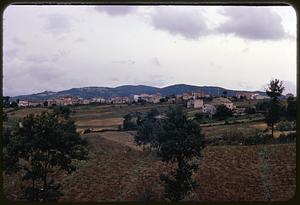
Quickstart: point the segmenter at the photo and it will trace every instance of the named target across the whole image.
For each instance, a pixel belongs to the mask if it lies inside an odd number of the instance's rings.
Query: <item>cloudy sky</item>
[[[233,7],[217,6],[20,6],[16,5],[7,7],[3,15],[3,94],[11,96],[41,92],[46,90],[57,91],[74,87],[97,86],[104,86],[113,87],[126,84],[141,84],[160,87],[181,83],[200,85],[220,86],[228,89],[249,90],[261,90],[271,79],[278,78],[284,81],[288,91],[295,92],[296,78],[296,15],[293,7],[245,7],[237,6]]]

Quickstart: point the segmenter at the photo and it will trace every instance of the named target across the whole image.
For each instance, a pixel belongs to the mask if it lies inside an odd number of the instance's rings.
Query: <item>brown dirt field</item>
[[[106,127],[117,126],[122,124],[123,122],[123,118],[110,118],[106,119],[101,119],[85,120],[79,120],[74,123],[78,126],[93,126]]]
[[[266,129],[268,127],[266,123],[264,122],[257,122],[250,125],[250,126],[257,129],[262,130]]]
[[[143,150],[142,147],[136,145],[134,141],[134,136],[131,134],[127,132],[103,132],[102,134],[101,132],[101,137],[105,138],[105,139],[125,145],[133,149],[141,151]]]
[[[195,190],[192,200],[207,201],[267,201],[269,196],[271,201],[284,201],[289,199],[294,196],[296,185],[296,148],[295,144],[278,144],[274,145],[236,146],[208,146],[203,151],[203,157],[200,163],[200,168],[194,175],[195,178],[199,185]],[[79,169],[69,176],[61,175],[56,178],[62,180],[65,194],[59,201],[69,201],[73,202],[78,201],[140,201],[146,189],[153,195],[151,198],[157,201],[162,200],[163,186],[159,178],[160,173],[166,173],[169,169],[152,154],[147,151],[142,152],[134,149],[128,133],[109,132],[107,133],[93,133],[82,135],[88,140],[90,149],[89,160],[81,163]],[[20,192],[18,190],[16,176],[4,176],[4,186],[5,194],[11,199],[16,199]]]
[[[292,198],[295,193],[296,183],[296,148],[295,144],[283,144],[279,145],[266,145],[244,146],[224,146],[206,147],[200,169],[195,176],[200,185],[196,190],[199,200],[208,201],[267,201],[265,186],[268,185],[268,190],[271,194],[271,201],[284,201]],[[268,158],[263,160],[260,157],[260,152],[265,149],[268,154]],[[267,172],[264,172],[264,166],[268,167]],[[264,182],[263,177],[268,179]]]
[[[8,117],[17,118],[22,118],[30,114],[34,114],[41,113],[43,111],[47,111],[50,109],[44,108],[23,108],[25,109],[21,109],[14,111],[8,113]]]

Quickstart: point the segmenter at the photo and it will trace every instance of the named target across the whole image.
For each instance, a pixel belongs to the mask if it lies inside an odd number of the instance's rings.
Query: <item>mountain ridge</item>
[[[144,93],[151,94],[160,93],[163,95],[180,94],[188,92],[204,92],[202,93],[218,96],[222,95],[223,91],[227,91],[227,96],[234,96],[237,92],[241,92],[258,93],[262,95],[266,95],[265,92],[259,91],[235,90],[230,89],[226,89],[222,87],[216,86],[200,86],[184,84],[176,84],[160,88],[152,86],[142,85],[123,85],[115,87],[93,86],[74,88],[69,89],[55,92],[53,91],[44,91],[40,93],[31,94],[27,95],[22,95],[11,97],[11,100],[17,100],[15,99],[24,100],[45,100],[65,95],[70,95],[85,98],[101,97],[106,98],[117,96],[128,96],[136,94],[140,94]]]

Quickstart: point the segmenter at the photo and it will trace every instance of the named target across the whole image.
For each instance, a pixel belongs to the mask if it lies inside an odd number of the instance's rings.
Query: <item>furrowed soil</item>
[[[231,146],[207,146],[203,151],[203,156],[200,162],[200,169],[193,175],[199,185],[194,191],[189,199],[201,201],[285,201],[293,197],[296,189],[296,144],[277,144],[275,145]],[[89,160],[78,163],[78,170],[70,175],[58,175],[54,177],[61,181],[63,185],[65,194],[59,201],[83,202],[88,201],[142,201],[147,197],[153,200],[158,201],[163,200],[163,185],[159,178],[160,174],[169,172],[171,168],[162,163],[155,155],[148,150],[144,151],[139,147],[135,147],[133,140],[132,132],[106,132],[102,133],[91,133],[81,136],[87,139],[90,151],[89,156]],[[8,198],[17,200],[20,196],[19,184],[17,179],[18,175],[10,176],[4,175],[4,190]]]
[[[70,175],[59,173],[53,173],[53,178],[62,183],[64,190],[64,195],[58,201],[68,202],[103,201],[107,202],[114,201],[140,201],[147,200],[163,201],[164,188],[159,176],[163,173],[167,174],[171,169],[159,160],[154,153],[136,146],[133,139],[134,132],[107,131],[80,135],[87,139],[89,148],[89,159],[85,161],[75,162],[79,169]],[[199,161],[200,169],[193,175],[199,185],[186,200],[201,201],[285,201],[293,197],[296,189],[296,143],[283,144],[242,146],[208,146],[202,151],[203,158]],[[130,112],[146,112],[153,108],[157,108],[161,111],[168,108],[164,105],[135,106],[121,105],[102,105],[100,106],[85,106],[73,107],[71,118],[75,120],[78,130],[90,129],[95,131],[110,128],[117,128],[122,122],[124,115]],[[206,137],[210,138],[221,136],[225,133],[238,132],[246,136],[256,135],[257,130],[261,132],[267,128],[264,122],[248,122],[238,124],[203,127],[202,130]],[[3,183],[4,193],[8,199],[20,200],[22,195],[20,188],[21,182],[21,173],[7,175],[3,174]],[[15,123],[20,119],[30,113],[38,113],[46,110],[41,108],[29,108],[8,112],[9,120],[8,125]]]

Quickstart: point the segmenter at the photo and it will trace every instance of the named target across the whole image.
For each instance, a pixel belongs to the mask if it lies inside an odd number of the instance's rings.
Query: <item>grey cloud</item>
[[[161,65],[160,62],[156,56],[152,61],[152,64],[156,66],[160,66]]]
[[[26,42],[21,39],[17,37],[14,37],[11,39],[13,43],[20,46],[25,45],[26,45]]]
[[[95,10],[99,12],[104,12],[108,14],[108,15],[115,16],[120,16],[127,15],[135,11],[136,9],[136,7],[134,6],[95,6]]]
[[[246,53],[246,52],[250,51],[249,50],[248,46],[247,48],[242,49],[242,52]]]
[[[283,85],[285,88],[283,92],[283,94],[291,93],[295,95],[297,94],[296,84],[294,82],[286,80],[283,80]]]
[[[48,60],[48,58],[44,56],[32,55],[30,56],[29,56],[25,59],[28,61],[36,62],[37,63],[41,63],[49,61]]]
[[[4,51],[4,56],[10,59],[16,57],[18,52],[18,50],[16,49],[9,49]]]
[[[211,61],[210,63],[210,67],[213,69],[217,70],[221,70],[222,68],[220,65],[216,64],[215,63]]]
[[[166,31],[172,34],[178,34],[183,36],[189,39],[195,39],[201,36],[208,34],[208,29],[204,17],[200,13],[193,10],[188,9],[184,10],[179,10],[173,7],[168,8],[167,6],[162,8],[156,8],[151,16],[152,21],[152,25],[157,29]]]
[[[62,50],[58,50],[57,53],[56,53],[51,57],[51,61],[54,62],[56,62],[60,60],[64,57],[68,56],[70,53],[70,51]]]
[[[150,80],[142,81],[139,83],[141,84],[156,86],[163,86],[165,84],[164,77],[164,76],[157,74],[152,74],[154,75],[149,75],[147,79],[148,79]]]
[[[45,15],[41,15],[39,16],[46,19],[45,25],[44,23],[44,28],[48,31],[55,35],[61,34],[69,31],[72,25],[70,19],[66,16],[62,14],[49,14]]]
[[[127,64],[131,65],[135,64],[135,61],[131,60],[119,60],[117,61],[112,61],[112,63],[121,64]]]
[[[75,38],[74,42],[79,42],[80,43],[86,41],[84,38],[80,37],[76,39]]]
[[[237,85],[242,88],[248,90],[253,90],[254,88],[248,84],[244,82],[237,82]]]
[[[122,81],[118,78],[117,78],[113,77],[115,78],[111,78],[109,79],[113,82],[120,82]]]
[[[32,79],[35,79],[35,81],[48,81],[56,78],[62,76],[61,74],[61,70],[57,67],[55,65],[47,64],[35,64],[33,65],[32,65],[27,68],[28,72]],[[51,87],[50,84],[49,86]]]
[[[275,40],[283,38],[286,36],[285,32],[281,23],[281,17],[276,13],[272,12],[270,8],[254,7],[225,7],[221,14],[229,18],[226,22],[217,27],[217,32],[227,34],[233,34],[239,37],[247,39],[256,40]]]

